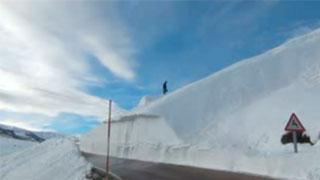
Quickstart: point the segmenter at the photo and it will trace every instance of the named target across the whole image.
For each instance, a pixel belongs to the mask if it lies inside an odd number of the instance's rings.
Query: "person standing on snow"
[[[168,91],[167,86],[167,82],[166,80],[163,84],[163,95],[165,95]]]

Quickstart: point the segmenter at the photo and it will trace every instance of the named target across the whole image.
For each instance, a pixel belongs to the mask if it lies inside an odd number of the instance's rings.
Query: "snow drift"
[[[85,179],[86,173],[90,171],[91,165],[81,156],[79,151],[73,140],[67,139],[51,139],[53,140],[48,140],[40,144],[34,145],[22,151],[17,152],[9,155],[0,157],[0,179],[7,180],[27,179],[38,180],[48,179],[55,180],[80,180]]]
[[[20,151],[28,147],[35,145],[44,141],[48,139],[57,138],[61,138],[65,137],[64,135],[53,132],[31,131],[25,129],[17,128],[17,127],[0,124],[0,156],[2,156],[10,154],[15,152]]]
[[[17,139],[6,137],[2,137],[0,134],[0,157],[2,157],[9,154],[22,150],[26,148],[37,144],[37,143],[33,141],[29,141]]]
[[[293,154],[291,145],[282,145],[280,141],[285,125],[293,111],[298,115],[314,143],[319,139],[320,123],[320,29],[308,34],[291,40],[278,47],[258,56],[244,60],[206,78],[182,88],[155,101],[148,105],[131,112],[131,118],[137,114],[157,116],[163,126],[156,125],[155,121],[151,121],[147,124],[139,117],[126,121],[122,121],[120,125],[112,130],[111,134],[113,143],[111,147],[112,155],[120,157],[173,163],[236,171],[252,172],[277,177],[296,179],[320,179],[320,160],[319,142],[316,146],[305,145],[299,146],[301,154]],[[90,152],[105,152],[105,145],[104,140],[106,127],[103,125],[83,137],[81,142],[84,146],[91,145]],[[155,137],[163,140],[148,141],[148,136]],[[128,137],[133,137],[130,142],[124,140]],[[94,138],[85,138],[94,134]],[[148,131],[149,127],[157,130]],[[293,166],[297,164],[301,166]]]

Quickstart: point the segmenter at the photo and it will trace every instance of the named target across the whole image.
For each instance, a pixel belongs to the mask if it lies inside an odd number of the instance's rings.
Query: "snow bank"
[[[119,153],[119,156],[124,156],[131,150],[129,149],[137,146],[152,145],[160,146],[165,145],[169,146],[181,143],[172,130],[168,125],[164,119],[157,116],[152,115],[148,115],[134,114],[136,115],[124,116],[117,120],[112,123],[111,140],[112,148],[110,152]],[[101,154],[106,154],[107,146],[106,147],[107,128],[105,123],[89,133],[81,137],[80,149],[85,152]]]
[[[38,143],[30,141],[20,140],[7,137],[1,137],[0,135],[0,157],[2,157],[9,154],[13,153],[31,146],[38,144]]]
[[[318,90],[320,82],[320,29],[307,35],[291,40],[283,45],[258,56],[243,61],[225,69],[206,78],[182,88],[162,98],[139,112],[139,113],[154,114],[164,117],[180,138],[188,142],[191,136],[196,136],[204,131],[220,124],[224,124],[225,120],[228,116],[241,111],[251,106],[250,113],[244,117],[232,119],[233,123],[232,127],[237,127],[239,120],[250,122],[246,116],[251,115],[256,109],[253,104],[264,99],[266,103],[262,105],[263,110],[258,109],[263,113],[258,115],[257,118],[262,119],[269,123],[273,124],[278,121],[286,122],[291,112],[297,112],[298,115],[308,114],[312,114],[314,126],[319,132],[319,115],[318,110],[314,111],[314,107],[320,106],[319,101],[320,95]],[[312,101],[304,99],[304,96],[310,94],[314,99]],[[279,99],[278,102],[266,102],[268,98]],[[269,114],[276,114],[279,116],[268,118]],[[283,94],[277,94],[279,90],[283,90]],[[245,129],[241,128],[243,131],[252,129]],[[274,111],[280,108],[279,112]],[[280,100],[282,104],[277,104]]]
[[[77,147],[73,141],[69,139],[52,139],[31,147],[19,152],[5,156],[0,156],[0,179],[7,180],[27,179],[38,180],[48,179],[55,180],[80,180],[85,179],[85,175],[90,169],[90,164],[81,156]]]
[[[314,148],[304,145],[299,146],[299,153],[294,155],[292,145],[285,146],[286,153],[271,154],[267,155],[268,154],[261,155],[252,153],[244,153],[236,149],[220,149],[214,148],[208,149],[190,145],[165,146],[148,144],[144,145],[140,144],[133,147],[125,154],[120,153],[120,151],[111,152],[113,156],[131,159],[138,159],[148,161],[160,162],[185,165],[221,170],[237,172],[244,172],[263,175],[281,179],[300,180],[304,179],[315,180],[320,180],[320,169],[319,165],[320,153],[320,146],[318,145]]]
[[[294,154],[292,145],[282,145],[280,141],[281,135],[285,133],[284,128],[292,112],[296,113],[300,118],[312,140],[316,142],[320,129],[320,29],[289,41],[284,44],[261,55],[245,60],[197,82],[191,84],[165,96],[149,105],[131,112],[132,117],[136,114],[157,116],[157,121],[143,121],[132,118],[127,121],[123,121],[118,130],[112,130],[111,135],[112,139],[111,154],[119,157],[145,160],[166,162],[226,170],[256,173],[277,177],[293,179],[320,179],[320,157],[319,142],[316,146],[300,145],[300,154]],[[84,137],[95,134],[94,138],[87,138],[84,146],[92,145],[90,151],[101,150],[105,140],[105,127],[101,126]],[[157,137],[150,142],[148,137]],[[125,139],[132,138],[129,143]],[[158,125],[159,121],[163,125]]]

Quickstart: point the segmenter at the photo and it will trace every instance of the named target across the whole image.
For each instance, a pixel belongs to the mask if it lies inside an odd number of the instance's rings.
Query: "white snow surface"
[[[152,146],[168,146],[178,144],[180,144],[180,141],[172,130],[168,125],[164,119],[157,116],[136,114],[129,116],[124,116],[120,119],[117,120],[112,123],[112,136],[118,138],[111,138],[111,144],[115,147],[114,151],[116,151],[122,154],[121,156],[126,156],[126,153],[130,152],[130,148],[133,148],[137,146],[151,145]],[[88,134],[81,137],[80,150],[87,152],[93,152],[99,154],[105,154],[107,149],[106,142],[105,138],[107,133],[106,129],[107,129],[105,124],[94,129]]]
[[[39,143],[36,142],[23,140],[21,140],[8,137],[4,137],[0,135],[0,157],[16,152],[26,148],[32,146]]]
[[[18,152],[5,156],[0,156],[0,180],[15,180],[19,179],[38,180],[48,179],[53,180],[80,180],[85,179],[85,174],[90,171],[91,165],[81,156],[77,146],[72,139],[54,139],[48,140],[40,144],[35,145]]]
[[[25,134],[30,133],[32,133],[36,135],[41,138],[45,139],[57,138],[61,138],[65,137],[65,135],[57,133],[58,132],[44,131],[34,131],[28,130],[14,126],[2,124],[0,122],[0,128],[8,130],[12,130],[15,134],[21,136],[19,137],[23,137],[27,139],[30,139],[30,137]]]
[[[206,78],[186,86],[161,98],[142,108],[138,108],[126,116],[127,121],[113,122],[111,134],[112,141],[111,154],[118,157],[155,161],[235,171],[255,173],[279,178],[320,180],[320,143],[313,146],[307,144],[299,145],[299,153],[294,155],[292,144],[283,146],[280,141],[281,137],[285,133],[284,128],[292,112],[296,112],[314,143],[319,140],[320,130],[320,28],[310,33],[293,39],[276,48],[256,57],[244,60]],[[105,124],[81,138],[82,150],[97,153],[105,153]],[[154,116],[158,118],[148,120],[144,116]]]
[[[160,98],[162,97],[160,96],[146,96],[142,97],[138,104],[137,108],[142,108],[147,106],[151,104]]]

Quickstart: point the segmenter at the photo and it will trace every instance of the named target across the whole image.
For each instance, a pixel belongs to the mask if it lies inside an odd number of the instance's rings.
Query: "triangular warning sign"
[[[304,127],[295,113],[292,113],[292,114],[285,128],[286,131],[303,131],[301,132],[305,131],[305,128]]]

